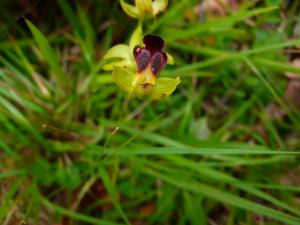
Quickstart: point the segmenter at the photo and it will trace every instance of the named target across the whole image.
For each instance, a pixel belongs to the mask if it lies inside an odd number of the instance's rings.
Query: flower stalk
[[[111,61],[102,67],[105,70],[113,70],[112,76],[113,80],[120,88],[128,93],[130,98],[149,98],[152,100],[159,100],[173,93],[180,82],[180,78],[160,78],[159,75],[166,65],[167,64],[173,64],[173,58],[164,50],[165,46],[164,40],[160,36],[149,34],[143,37],[142,26],[142,21],[148,18],[156,16],[157,14],[165,9],[167,5],[167,1],[161,0],[157,0],[153,1],[149,0],[135,0],[135,6],[129,4],[122,0],[120,0],[121,5],[125,12],[131,17],[140,19],[136,29],[133,33],[130,40],[129,45],[121,44],[114,46],[105,54],[104,59]]]

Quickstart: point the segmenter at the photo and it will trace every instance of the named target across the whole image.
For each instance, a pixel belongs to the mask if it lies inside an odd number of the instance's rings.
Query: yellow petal
[[[141,17],[146,18],[152,17],[154,15],[153,13],[152,0],[135,0],[136,4],[136,6],[139,12]]]
[[[103,58],[105,59],[116,58],[120,58],[130,60],[130,53],[129,55],[130,50],[129,46],[124,44],[118,44],[109,49],[106,53]]]
[[[128,45],[123,44],[119,44],[115,46],[114,46],[107,51],[103,58],[104,59],[109,61],[103,66],[103,69],[107,71],[112,70],[117,66],[118,67],[126,67],[131,69],[132,68],[135,66],[135,63],[133,59],[130,55],[130,49]]]
[[[151,71],[151,67],[149,65],[145,70],[140,73],[136,73],[135,80],[134,78],[133,85],[133,91],[132,89],[131,97],[138,97],[140,98],[146,96],[151,96],[156,82],[156,78]]]
[[[135,67],[135,65],[129,61],[127,60],[120,60],[118,61],[113,61],[106,64],[101,68],[106,71],[110,71],[114,70],[115,67],[121,67],[125,68],[124,67],[130,70],[134,69]]]
[[[159,100],[166,96],[168,96],[172,94],[175,90],[178,84],[181,82],[179,77],[175,78],[161,78],[157,79],[156,84],[153,91],[152,96],[151,95],[152,100]]]
[[[113,80],[117,85],[119,87],[123,90],[129,93],[131,93],[133,89],[133,82],[135,78],[135,74],[129,70],[128,70],[124,68],[119,67],[115,67],[112,74],[112,78]]]
[[[167,64],[172,65],[174,64],[174,60],[173,56],[166,52],[167,56]]]
[[[137,18],[141,15],[140,14],[137,8],[134,6],[127,3],[123,0],[120,0],[120,3],[122,8],[126,14],[133,18]]]
[[[156,15],[161,12],[163,12],[166,8],[168,4],[168,0],[154,0],[153,3],[153,11],[154,15]]]

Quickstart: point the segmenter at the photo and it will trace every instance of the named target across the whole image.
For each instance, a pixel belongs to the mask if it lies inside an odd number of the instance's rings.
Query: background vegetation
[[[167,51],[175,58],[175,64],[167,67],[161,75],[173,77],[180,75],[182,81],[173,95],[160,102],[132,100],[112,82],[111,74],[101,70],[104,64],[103,55],[114,44],[127,43],[137,22],[124,14],[117,0],[59,1],[28,0],[10,1],[2,0],[0,10],[0,182],[0,224],[58,224],[62,225],[85,224],[131,224],[135,225],[152,224],[228,225],[257,224],[270,225],[285,224],[300,225],[299,174],[300,125],[299,34],[299,1],[262,0],[248,1],[221,1],[171,0],[166,11],[144,26],[145,33],[160,34],[165,39]]]

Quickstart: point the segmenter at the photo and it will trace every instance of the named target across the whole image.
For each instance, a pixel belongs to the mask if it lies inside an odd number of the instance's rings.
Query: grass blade
[[[109,176],[106,171],[103,167],[100,167],[99,170],[99,174],[108,192],[112,198],[112,200],[117,210],[120,214],[126,223],[126,224],[130,225],[131,224],[127,218],[127,217],[122,208],[120,204],[117,199],[117,193],[112,182],[111,181]]]
[[[67,87],[69,82],[67,82],[67,76],[66,74],[60,65],[59,61],[55,53],[47,39],[39,30],[39,29],[28,20],[25,20],[31,32],[41,51],[43,56],[50,67],[53,71],[54,78],[59,86],[65,88],[63,87]]]
[[[297,225],[300,223],[300,219],[281,212],[251,201],[237,196],[232,194],[199,182],[193,180],[179,179],[175,177],[157,172],[156,172],[149,169],[144,172],[150,175],[161,179],[168,183],[169,183],[179,188],[197,193],[202,194],[202,195],[235,207],[241,208],[245,210],[253,212],[270,217],[283,222],[287,223],[291,225]]]

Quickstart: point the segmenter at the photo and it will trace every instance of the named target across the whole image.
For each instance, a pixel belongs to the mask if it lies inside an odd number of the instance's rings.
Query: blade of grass
[[[32,101],[25,98],[21,95],[18,95],[13,89],[9,90],[0,86],[0,96],[7,97],[5,98],[12,100],[10,101],[15,101],[15,102],[20,104],[24,109],[28,109],[36,112],[41,114],[46,112],[44,108],[43,108],[39,105],[33,102]]]
[[[300,193],[300,187],[298,186],[285,185],[277,184],[266,184],[256,183],[250,182],[249,184],[255,187],[267,189],[280,190],[296,192]]]
[[[116,122],[105,120],[107,121],[101,121],[102,124],[108,125],[121,128],[120,129],[120,130],[125,131],[130,134],[133,135],[138,135],[138,137],[151,142],[152,143],[166,146],[170,147],[174,147],[183,149],[186,148],[191,148],[189,147],[191,146],[181,142],[157,133],[151,132],[144,129],[142,131],[133,127],[133,124],[132,126],[128,126],[121,122]],[[258,151],[263,150],[271,150],[263,146],[253,145],[231,142],[219,142],[215,140],[193,140],[195,141],[191,142],[194,147],[198,146],[204,149],[213,149],[211,148],[220,149],[233,149],[231,148],[238,149],[247,151],[254,150]],[[184,139],[185,140],[189,139],[187,135]]]
[[[0,105],[6,109],[9,114],[9,116],[15,120],[16,121],[24,125],[29,128],[32,128],[31,124],[17,108],[4,98],[0,95]]]
[[[92,60],[94,52],[93,45],[94,40],[95,36],[92,26],[90,23],[86,14],[78,4],[77,7],[77,15],[67,1],[63,0],[57,0],[57,2],[67,18],[71,25],[76,38],[75,40],[79,43],[82,49],[84,58],[88,65],[91,71],[94,68]]]
[[[205,166],[201,167],[196,163],[191,160],[178,156],[167,156],[166,158],[176,163],[176,165],[181,165],[185,167],[196,171],[198,174],[202,174],[206,176],[219,182],[224,182],[228,184],[236,187],[249,193],[258,197],[275,205],[291,212],[300,217],[300,211],[279,200],[272,196],[250,185],[246,182],[244,182],[225,173],[216,170]]]
[[[190,191],[196,193],[202,194],[202,195],[224,203],[236,207],[249,211],[262,215],[267,216],[286,223],[293,225],[297,225],[300,223],[300,219],[279,211],[262,205],[240,197],[235,195],[210,186],[193,180],[188,180],[183,178],[179,179],[175,176],[167,174],[157,172],[149,169],[145,169],[144,172],[149,175],[164,180],[164,181],[184,190]]]
[[[0,220],[3,221],[3,220],[6,216],[8,213],[8,212],[14,203],[14,198],[18,198],[16,197],[15,197],[17,192],[18,192],[20,186],[24,180],[24,176],[20,176],[17,181],[12,184],[11,185],[9,189],[10,190],[6,190],[6,187],[5,189],[7,192],[4,198],[2,200],[1,198],[0,211]]]
[[[168,74],[176,74],[201,69],[231,60],[244,60],[244,56],[249,56],[255,54],[277,50],[287,47],[300,44],[300,40],[292,40],[282,43],[278,43],[248,50],[245,50],[237,53],[215,50],[216,49],[204,48],[202,49],[196,46],[171,42],[170,45],[181,50],[202,55],[202,54],[207,55],[216,56],[216,57],[208,59],[204,61],[194,63],[172,70],[168,70],[163,73]],[[293,69],[289,68],[289,69],[299,71],[293,67]],[[260,59],[257,61],[262,62]]]
[[[127,225],[129,225],[131,224],[128,219],[121,206],[117,198],[117,192],[114,187],[113,183],[112,183],[108,174],[104,168],[102,167],[100,167],[99,170],[99,174],[107,190],[110,195],[115,206],[117,210],[120,214],[123,219]]]
[[[77,220],[92,224],[101,225],[121,225],[120,223],[99,219],[89,216],[76,212],[70,210],[62,207],[58,205],[51,202],[45,198],[41,196],[40,196],[42,203],[47,207],[60,213],[64,215],[66,215],[75,220]]]
[[[13,169],[15,170],[5,171],[7,172],[2,172],[0,175],[0,180],[16,176],[24,175],[25,173],[25,171],[20,169]]]
[[[30,131],[40,143],[48,150],[49,150],[49,148],[48,144],[40,132],[34,127],[32,125],[29,121],[15,106],[0,95],[0,111],[2,106],[4,110],[5,108],[6,113],[5,111],[7,117],[12,119],[18,124],[22,126],[28,131]]]
[[[266,150],[244,149],[240,149],[210,148],[192,147],[188,146],[182,147],[157,147],[139,146],[135,146],[125,147],[121,149],[117,148],[118,149],[109,148],[111,149],[106,149],[96,146],[90,146],[89,151],[93,151],[98,152],[99,155],[115,155],[115,156],[146,155],[194,155],[210,156],[217,155],[291,155],[296,156],[300,155],[300,151],[294,151]]]
[[[9,61],[2,57],[0,57],[1,62],[3,63],[5,67],[6,67],[13,73],[14,77],[10,76],[9,76],[3,71],[0,70],[0,78],[2,79],[8,84],[13,87],[18,87],[18,89],[24,89],[30,91],[28,92],[33,92],[39,93],[39,92],[35,86],[21,71],[12,64]]]
[[[32,34],[40,49],[43,56],[50,67],[53,71],[53,77],[61,88],[68,88],[69,81],[68,83],[67,81],[67,76],[66,74],[60,65],[59,61],[55,53],[47,39],[39,30],[39,29],[28,20],[27,19],[25,20]]]
[[[164,33],[163,35],[166,39],[167,41],[188,38],[196,36],[214,27],[226,26],[230,26],[233,24],[251,17],[265,13],[271,12],[278,9],[278,7],[276,6],[269,6],[271,7],[266,7],[248,10],[249,11],[242,11],[238,12],[234,15],[212,21],[204,24],[200,24],[197,26],[193,25],[191,28],[185,29],[181,31],[177,30],[175,36],[173,31],[170,33]]]
[[[152,33],[159,28],[165,24],[174,20],[183,9],[183,8],[189,4],[191,4],[191,1],[189,0],[183,0],[178,3],[174,4],[175,6],[170,9],[151,26],[150,27],[148,31],[148,33]]]
[[[212,139],[218,140],[231,125],[240,117],[254,104],[256,99],[259,97],[262,92],[262,89],[260,89],[255,92],[255,93],[250,99],[243,104],[236,110],[230,115],[227,117],[225,123],[216,131],[212,134]]]
[[[266,79],[263,75],[253,63],[246,57],[245,56],[244,60],[249,67],[254,73],[262,82],[264,85],[269,91],[277,102],[287,114],[291,120],[296,126],[298,123],[298,122],[296,118],[288,111],[290,111],[286,104],[285,103],[281,98],[274,88]],[[298,128],[297,125],[296,128]]]
[[[183,197],[184,203],[183,201],[186,216],[191,225],[203,225],[207,224],[207,222],[205,216],[204,210],[201,206],[201,202],[200,197],[194,194],[192,194],[186,191],[184,191],[183,193]]]
[[[18,45],[14,42],[13,42],[15,49],[20,59],[19,60],[21,61],[24,68],[29,74],[30,75],[37,86],[42,94],[43,95],[48,97],[50,94],[49,89],[48,91],[47,85],[44,84],[45,80],[40,76],[37,74],[32,65],[29,61],[25,54]]]

